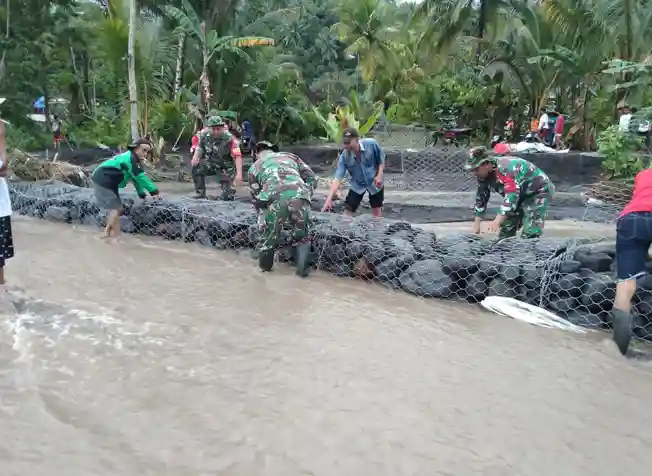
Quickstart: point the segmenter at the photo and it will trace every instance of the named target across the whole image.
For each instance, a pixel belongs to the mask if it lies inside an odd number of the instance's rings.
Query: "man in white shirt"
[[[620,131],[625,132],[629,132],[629,128],[632,118],[632,114],[631,109],[626,104],[622,109],[622,113],[619,122],[619,127]]]
[[[539,120],[538,129],[540,139],[546,144],[549,134],[549,118],[546,109],[542,107],[541,111],[541,115]]]
[[[6,178],[9,162],[7,151],[5,137],[5,126],[4,122],[0,120],[0,285],[5,284],[4,275],[4,271],[5,261],[13,257],[14,253],[13,241],[11,225],[11,216],[12,212],[9,192],[5,176]]]

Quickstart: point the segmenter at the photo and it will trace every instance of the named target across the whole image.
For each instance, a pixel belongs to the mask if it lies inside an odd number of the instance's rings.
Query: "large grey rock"
[[[454,282],[444,270],[440,261],[433,259],[426,260],[417,262],[408,267],[400,276],[400,280],[402,288],[409,292],[420,296],[442,298],[450,297],[456,290]]]

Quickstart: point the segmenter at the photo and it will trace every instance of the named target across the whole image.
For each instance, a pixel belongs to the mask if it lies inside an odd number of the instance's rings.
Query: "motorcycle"
[[[433,131],[430,137],[426,141],[426,147],[433,147],[441,140],[444,145],[453,145],[460,148],[468,148],[470,145],[472,128],[467,127],[457,128],[447,128],[441,127],[439,130]]]
[[[241,140],[241,145],[240,143],[241,148],[241,152],[244,154],[250,154],[252,151],[252,144],[251,137],[247,136],[243,136]]]

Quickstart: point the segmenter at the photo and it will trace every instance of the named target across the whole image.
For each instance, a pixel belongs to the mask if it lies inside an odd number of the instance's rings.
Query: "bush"
[[[99,113],[94,116],[87,117],[85,121],[75,127],[63,131],[67,136],[73,147],[79,148],[96,147],[101,143],[110,147],[125,146],[131,140],[129,122],[129,118],[127,114],[120,117],[106,111],[102,111],[105,113]]]
[[[637,173],[644,169],[644,165],[641,159],[636,154],[636,150],[641,144],[641,139],[628,133],[621,131],[617,125],[612,125],[601,133],[597,140],[599,152],[604,156],[603,167],[609,179],[618,178],[627,178],[635,176]]]
[[[39,124],[35,123],[30,128],[23,126],[6,126],[7,142],[7,146],[11,149],[19,149],[25,151],[35,151],[42,150],[53,147],[53,137],[45,131],[44,127]]]

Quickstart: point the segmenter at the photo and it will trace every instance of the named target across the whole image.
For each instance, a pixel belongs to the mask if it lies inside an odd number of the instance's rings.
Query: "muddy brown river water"
[[[648,475],[652,461],[652,363],[622,358],[603,334],[583,336],[530,326],[455,303],[422,300],[372,285],[316,273],[303,281],[281,264],[273,273],[262,275],[247,256],[133,237],[112,245],[96,239],[97,231],[16,217],[14,223],[17,255],[8,266],[9,293],[21,314],[3,314],[0,330],[0,471],[1,476],[224,476],[496,475],[543,476]]]

